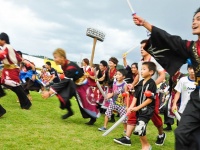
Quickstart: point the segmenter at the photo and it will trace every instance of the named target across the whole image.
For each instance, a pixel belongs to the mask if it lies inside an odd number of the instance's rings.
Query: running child
[[[125,113],[126,115],[126,108],[124,99],[122,95],[125,92],[127,92],[127,86],[125,81],[124,81],[126,74],[126,70],[124,69],[118,69],[116,75],[116,81],[114,81],[113,85],[112,92],[107,94],[107,99],[108,99],[112,98],[110,102],[109,106],[106,111],[105,113],[104,126],[103,126],[100,128],[97,129],[100,131],[105,131],[107,130],[107,126],[109,118],[111,118],[113,111],[114,110],[118,112],[121,118]],[[126,130],[126,120],[123,121],[124,125],[124,130]]]
[[[144,79],[141,80],[135,88],[134,98],[130,107],[129,107],[127,111],[128,115],[132,111],[136,112],[137,116],[137,124],[135,128],[134,134],[139,135],[142,146],[142,150],[150,150],[151,148],[151,146],[148,141],[146,137],[146,127],[154,112],[155,102],[155,97],[157,88],[156,85],[155,81],[152,79],[151,78],[154,74],[156,71],[156,67],[155,63],[151,62],[143,62],[141,71],[141,75]],[[152,92],[151,93],[150,95],[147,95],[144,93],[148,91]]]

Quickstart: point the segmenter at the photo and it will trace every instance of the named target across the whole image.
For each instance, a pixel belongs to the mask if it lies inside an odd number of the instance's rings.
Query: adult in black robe
[[[144,49],[153,56],[172,77],[178,69],[189,59],[188,63],[191,63],[195,72],[195,78],[196,88],[191,94],[191,98],[186,107],[184,112],[183,112],[181,120],[179,125],[175,131],[175,149],[177,150],[200,149],[200,135],[198,134],[200,129],[200,94],[199,96],[200,90],[200,7],[195,13],[193,17],[193,21],[192,26],[193,34],[198,36],[198,40],[196,41],[183,40],[180,36],[172,35],[163,30],[153,26],[142,18],[136,15],[133,16],[133,20],[135,24],[139,26],[143,26],[152,33],[151,34],[150,38]]]

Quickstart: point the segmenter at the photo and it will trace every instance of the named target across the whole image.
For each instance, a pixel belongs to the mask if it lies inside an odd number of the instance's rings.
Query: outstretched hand
[[[135,14],[133,16],[133,22],[138,26],[144,26],[148,31],[152,32],[152,25],[149,23],[145,21],[146,20],[141,17]]]
[[[122,56],[123,59],[126,59],[127,55],[127,53],[123,53]]]
[[[133,16],[133,20],[136,25],[139,26],[143,26],[145,21],[143,18],[135,14]]]
[[[50,97],[50,95],[48,91],[43,91],[41,96],[42,96],[43,99],[46,99]]]

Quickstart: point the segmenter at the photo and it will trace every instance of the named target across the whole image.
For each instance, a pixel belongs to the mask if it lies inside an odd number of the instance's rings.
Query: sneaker
[[[29,110],[32,105],[33,104],[29,101],[27,105],[20,108],[24,109]]]
[[[131,140],[129,140],[125,137],[122,137],[117,139],[116,138],[112,140],[115,140],[113,141],[119,144],[127,146],[131,146]]]
[[[156,145],[161,146],[163,145],[166,138],[166,134],[164,133],[163,132],[163,137],[159,138],[159,136],[157,136],[157,139],[155,143]]]
[[[61,117],[63,118],[61,119],[66,119],[73,115],[73,112],[69,112]]]
[[[100,131],[104,131],[108,130],[104,127],[102,127],[97,129]]]
[[[85,123],[87,125],[94,125],[95,121],[96,123],[96,118],[91,118],[89,122]]]

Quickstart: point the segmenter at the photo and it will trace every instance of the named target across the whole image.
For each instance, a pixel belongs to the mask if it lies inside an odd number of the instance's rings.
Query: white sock
[[[163,134],[159,135],[158,134],[159,138],[161,138],[165,135]]]
[[[127,140],[129,140],[131,139],[127,136],[125,136]]]

